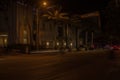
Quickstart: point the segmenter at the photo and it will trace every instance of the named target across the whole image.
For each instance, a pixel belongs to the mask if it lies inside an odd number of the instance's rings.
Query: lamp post
[[[39,31],[40,19],[40,17],[44,9],[46,9],[47,5],[48,7],[48,2],[46,1],[42,1],[39,7],[36,8],[36,25],[37,23],[36,28],[37,26],[36,31],[36,48],[38,51],[39,47],[39,42],[40,44],[39,40],[39,36],[40,38],[39,33],[40,35]]]
[[[43,3],[43,6],[47,6],[47,2],[45,0]]]

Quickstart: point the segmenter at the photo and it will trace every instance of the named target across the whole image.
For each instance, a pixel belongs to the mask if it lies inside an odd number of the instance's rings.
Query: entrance
[[[8,37],[8,35],[0,35],[0,47],[2,48],[7,47]]]

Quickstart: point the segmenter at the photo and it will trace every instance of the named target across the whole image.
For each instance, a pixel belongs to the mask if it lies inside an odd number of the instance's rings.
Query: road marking
[[[59,50],[47,50],[49,51],[46,50],[44,51],[33,51],[30,53],[41,53],[52,52],[59,52]]]

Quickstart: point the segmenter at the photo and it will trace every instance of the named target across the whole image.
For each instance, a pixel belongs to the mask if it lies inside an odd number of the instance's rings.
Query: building
[[[46,19],[41,17],[41,13],[45,13],[40,9],[36,8],[37,7],[29,4],[28,4],[21,0],[15,0],[17,1],[11,0],[8,2],[5,0],[4,5],[7,5],[4,7],[0,7],[4,9],[4,11],[1,11],[0,14],[5,15],[0,17],[3,19],[0,19],[1,20],[3,20],[3,24],[2,23],[2,21],[1,21],[2,27],[0,27],[2,31],[0,31],[1,32],[0,39],[0,45],[3,47],[16,45],[17,44],[26,45],[30,46],[31,49],[38,49],[36,50],[45,49],[60,49],[61,47],[64,48],[79,48],[80,45],[86,44],[85,41],[86,40],[85,37],[83,40],[83,36],[86,36],[87,35],[81,35],[81,27],[82,29],[85,25],[81,25],[81,22],[75,23],[75,25],[71,22],[72,23],[64,22],[59,21],[59,23],[55,23],[55,21],[51,20],[46,20]],[[94,13],[90,13],[82,15],[79,16],[80,19],[84,17],[84,19],[86,19],[94,15],[95,17],[96,12]],[[99,18],[98,12],[97,11],[98,20]],[[98,22],[99,25],[100,27],[100,23]],[[88,28],[90,27],[86,25],[88,27]],[[93,42],[93,41],[94,40],[90,41]],[[95,21],[94,19],[93,21]],[[91,38],[90,36],[89,38]],[[92,38],[93,40],[93,37]]]
[[[104,15],[104,32],[107,36],[109,43],[110,41],[114,43],[115,42],[119,43],[120,38],[119,37],[120,33],[119,29],[120,31],[120,14],[119,16],[120,12],[120,0],[110,0],[110,1],[106,7],[103,11]]]

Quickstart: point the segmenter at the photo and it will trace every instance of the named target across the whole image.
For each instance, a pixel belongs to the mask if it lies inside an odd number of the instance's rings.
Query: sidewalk
[[[39,50],[37,51],[32,51],[29,53],[49,53],[56,52],[60,52],[60,50],[40,50],[42,51]]]

